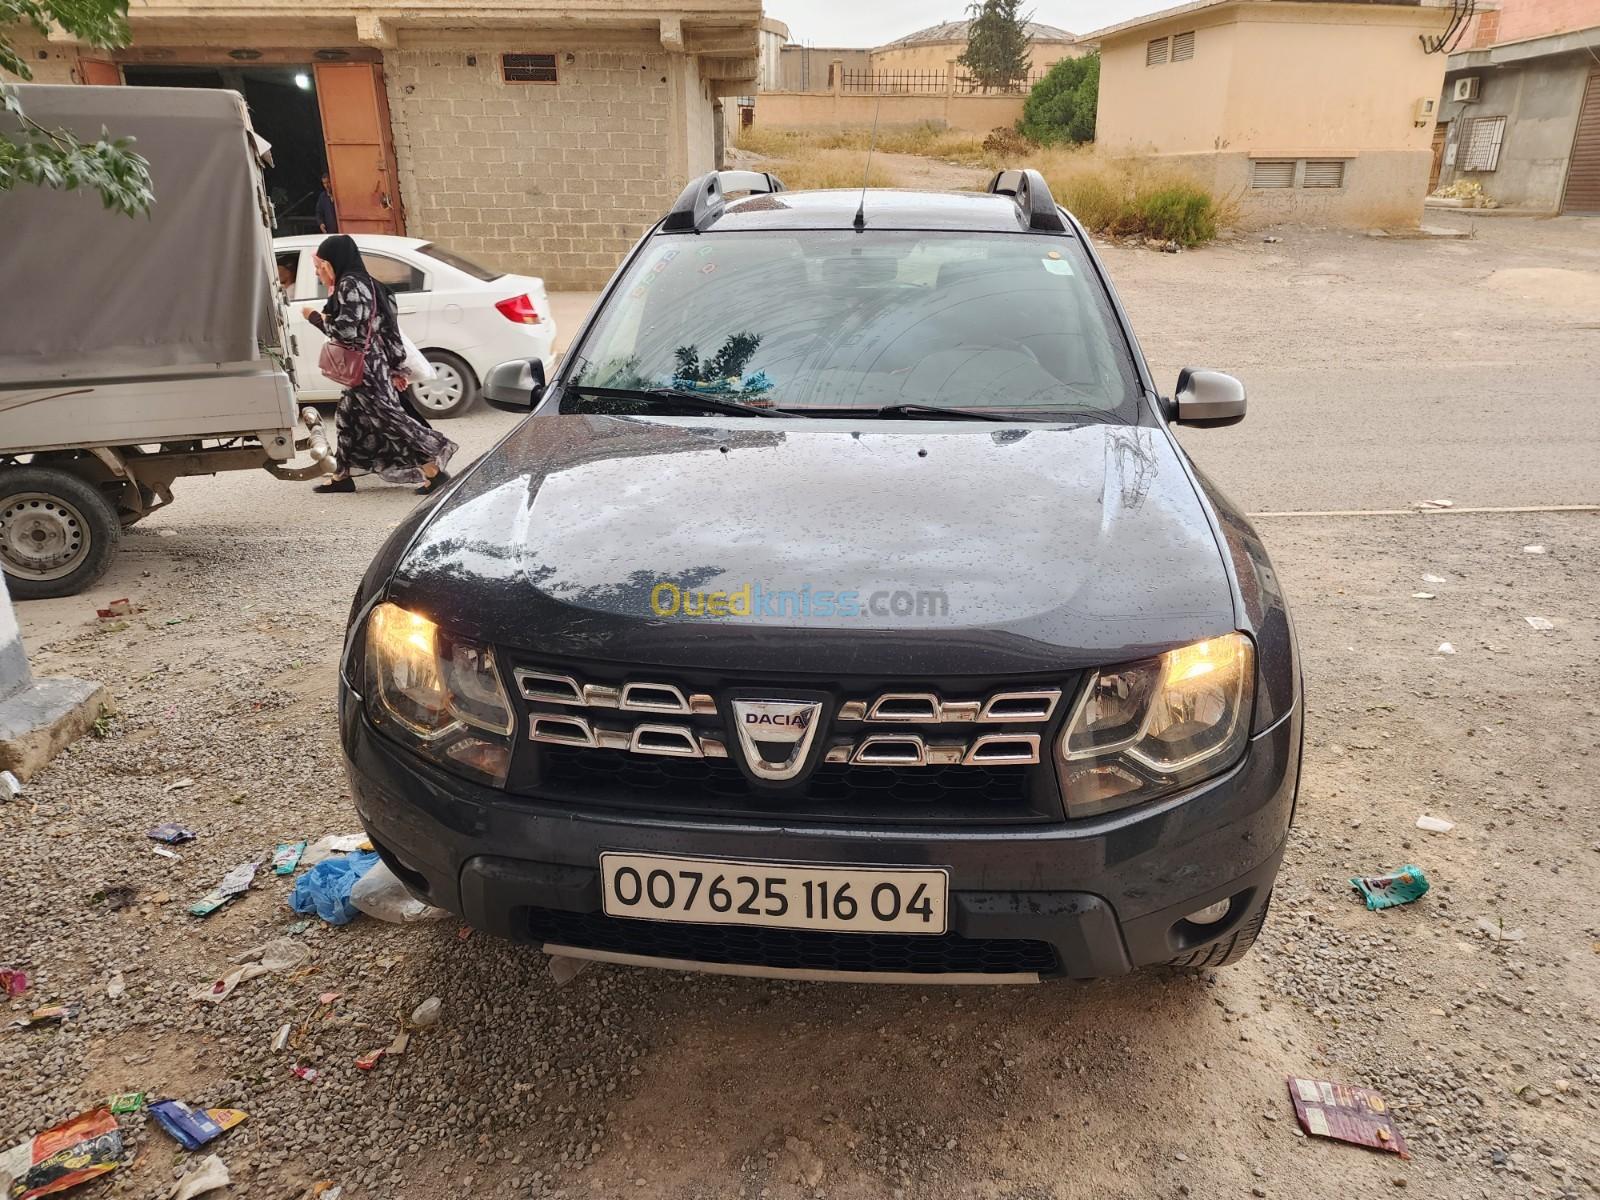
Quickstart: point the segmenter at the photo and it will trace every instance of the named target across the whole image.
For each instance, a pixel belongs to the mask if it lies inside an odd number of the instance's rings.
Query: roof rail
[[[710,172],[690,182],[674,203],[662,226],[662,232],[701,232],[722,216],[725,202],[724,197],[727,192],[774,193],[784,191],[783,183],[770,173],[745,170]]]
[[[998,171],[988,188],[989,193],[1015,197],[1019,218],[1027,229],[1046,232],[1067,232],[1068,228],[1043,176],[1035,169],[1011,169]]]

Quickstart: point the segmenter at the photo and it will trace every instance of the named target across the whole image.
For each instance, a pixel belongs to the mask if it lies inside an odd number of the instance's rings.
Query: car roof
[[[415,250],[432,242],[428,239],[379,234],[357,233],[352,235],[358,246],[378,251],[386,250],[399,251]],[[326,235],[318,234],[304,235],[276,237],[273,243],[276,249],[292,249],[318,246]]]
[[[933,230],[1018,233],[1027,232],[1019,220],[1018,202],[1010,195],[973,192],[940,193],[889,189],[866,189],[864,211],[866,229]],[[730,201],[706,232],[812,229],[850,229],[863,197],[861,189],[760,193]]]

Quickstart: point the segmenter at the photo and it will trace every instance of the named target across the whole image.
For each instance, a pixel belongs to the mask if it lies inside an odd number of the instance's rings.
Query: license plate
[[[904,869],[702,859],[627,853],[604,853],[600,856],[604,912],[607,916],[708,924],[743,925],[853,933],[943,934],[947,929],[948,872],[940,868]]]

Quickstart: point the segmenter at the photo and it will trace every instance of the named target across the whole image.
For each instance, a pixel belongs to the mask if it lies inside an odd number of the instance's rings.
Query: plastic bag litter
[[[118,1168],[123,1151],[123,1136],[116,1120],[108,1109],[101,1107],[51,1127],[0,1154],[0,1193],[12,1200],[27,1200],[63,1192]]]
[[[355,852],[342,857],[336,857],[321,861],[298,877],[290,899],[290,907],[297,913],[314,914],[333,925],[347,924],[357,916],[360,910],[351,903],[351,893],[358,881],[380,861],[376,852]]]
[[[287,937],[281,937],[246,953],[247,962],[220,978],[196,988],[190,995],[191,1000],[216,1003],[226,999],[241,983],[268,973],[290,969],[303,965],[311,959],[311,953],[303,943]]]
[[[446,911],[429,905],[412,897],[388,866],[380,861],[356,882],[350,893],[350,901],[356,908],[370,916],[391,923],[407,923],[446,916]]]
[[[411,1024],[416,1027],[426,1027],[437,1023],[440,1019],[442,1008],[442,999],[437,996],[430,996],[416,1007],[411,1016]]]
[[[371,850],[370,842],[364,833],[345,835],[329,835],[317,840],[304,850],[299,860],[299,865],[303,867],[314,866],[337,855],[360,850]]]
[[[169,1195],[169,1200],[188,1200],[214,1190],[228,1186],[232,1180],[226,1164],[217,1155],[210,1155],[200,1164],[199,1168],[179,1180]]]
[[[1429,890],[1430,885],[1421,868],[1412,864],[1408,864],[1386,875],[1366,877],[1352,877],[1348,882],[1364,897],[1367,908],[1373,911],[1406,904],[1415,901]]]

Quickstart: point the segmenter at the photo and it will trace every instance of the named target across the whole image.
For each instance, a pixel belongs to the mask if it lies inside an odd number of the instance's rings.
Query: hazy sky
[[[788,24],[793,39],[821,46],[875,46],[937,23],[965,16],[966,4],[961,0],[765,0],[766,14]],[[1082,34],[1135,16],[1173,6],[1183,0],[1036,0],[1032,13],[1035,20]]]

